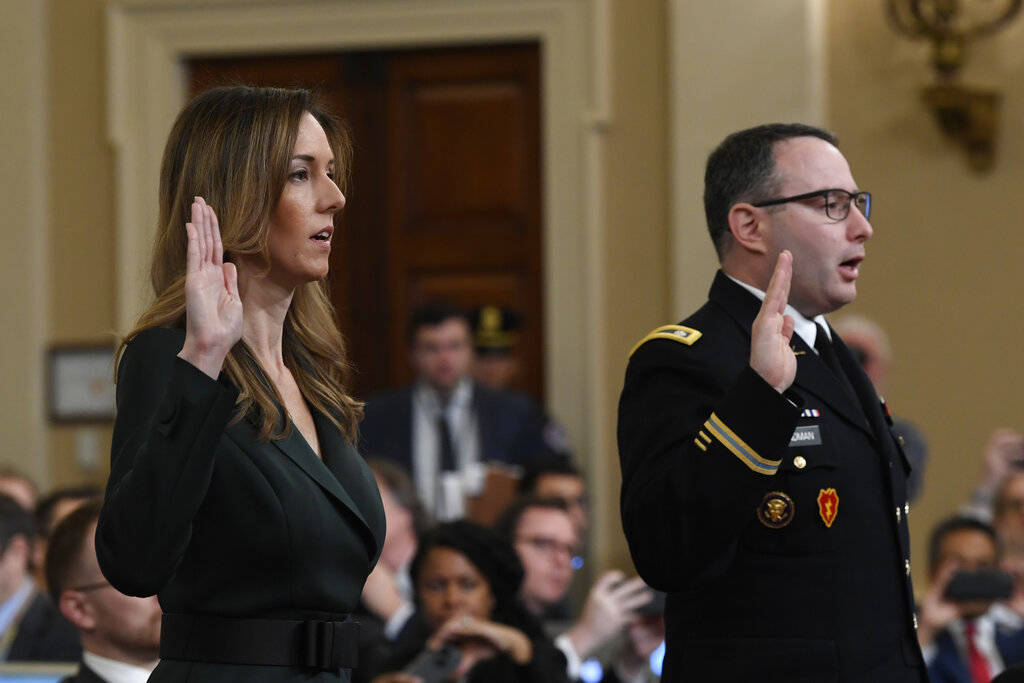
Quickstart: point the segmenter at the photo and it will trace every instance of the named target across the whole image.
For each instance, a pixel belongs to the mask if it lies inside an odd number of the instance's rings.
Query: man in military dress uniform
[[[621,504],[623,524],[635,565],[648,585],[669,592],[666,610],[667,646],[663,681],[854,682],[918,682],[927,680],[916,639],[907,524],[906,481],[909,466],[890,430],[891,420],[858,363],[822,316],[852,301],[870,235],[870,194],[860,191],[831,133],[801,124],[771,124],[730,135],[709,157],[704,181],[707,223],[721,263],[706,304],[682,323],[655,329],[632,350],[620,404],[618,434],[623,480]]]

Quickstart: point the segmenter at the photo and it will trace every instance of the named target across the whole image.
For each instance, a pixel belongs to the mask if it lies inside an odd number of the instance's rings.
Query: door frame
[[[127,331],[150,298],[148,262],[157,215],[156,197],[162,148],[174,119],[186,100],[185,59],[195,56],[325,50],[414,48],[538,40],[541,54],[541,136],[544,304],[545,314],[545,391],[552,414],[566,429],[577,453],[588,465],[595,499],[602,498],[614,453],[601,420],[607,388],[602,380],[604,349],[603,276],[604,230],[602,137],[610,122],[610,81],[609,0],[299,0],[283,3],[248,0],[113,0],[107,8],[108,77],[107,82],[108,134],[115,153],[117,244],[117,324]],[[603,539],[594,538],[596,555],[602,556]]]

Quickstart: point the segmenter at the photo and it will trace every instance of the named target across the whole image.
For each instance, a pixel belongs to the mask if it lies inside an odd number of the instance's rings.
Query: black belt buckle
[[[308,667],[325,671],[336,671],[342,668],[355,668],[357,661],[357,623],[350,621],[305,621],[303,625],[303,633],[305,662]]]

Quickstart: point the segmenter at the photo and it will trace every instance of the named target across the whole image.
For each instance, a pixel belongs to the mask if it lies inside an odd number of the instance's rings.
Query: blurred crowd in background
[[[587,478],[562,428],[530,397],[510,389],[519,370],[514,350],[522,318],[514,311],[488,305],[470,312],[438,301],[421,307],[411,315],[409,351],[415,382],[368,398],[358,446],[375,474],[387,517],[387,536],[379,562],[367,580],[357,618],[360,623],[359,666],[352,674],[357,683],[398,683],[466,677],[467,681],[614,681],[644,683],[658,680],[664,649],[664,596],[620,571],[592,568],[586,560],[590,522]],[[30,479],[9,468],[0,472],[0,657],[9,662],[79,662],[78,681],[143,681],[159,657],[160,608],[157,599],[122,596],[102,578],[92,541],[104,492],[90,487],[57,490],[42,496]],[[950,505],[950,516],[930,534],[928,562],[930,584],[918,595],[919,637],[933,681],[987,683],[1009,666],[1024,662],[1024,434],[998,428],[980,454],[979,477],[971,499]],[[883,397],[893,358],[885,332],[870,320],[849,315],[834,324]],[[926,485],[927,444],[912,421],[895,421],[912,468],[911,503]]]

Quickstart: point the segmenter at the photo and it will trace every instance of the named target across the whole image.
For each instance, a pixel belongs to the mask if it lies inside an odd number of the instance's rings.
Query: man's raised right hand
[[[760,310],[752,325],[750,365],[761,377],[781,394],[791,386],[795,378],[797,364],[795,355],[790,345],[794,327],[794,319],[784,313],[788,300],[792,276],[793,260],[792,254],[787,250],[780,254]]]

